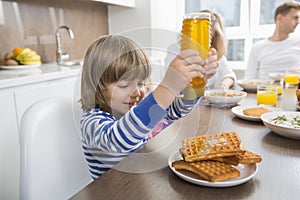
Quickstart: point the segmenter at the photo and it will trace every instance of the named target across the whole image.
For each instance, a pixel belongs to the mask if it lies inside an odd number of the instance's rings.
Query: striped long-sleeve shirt
[[[83,115],[81,121],[82,143],[83,152],[88,164],[91,176],[94,180],[111,168],[124,158],[144,145],[148,140],[148,136],[155,127],[162,120],[167,120],[170,122],[183,117],[188,114],[199,101],[200,98],[195,101],[189,101],[178,98],[177,97],[167,110],[165,110],[159,105],[157,103],[152,93],[150,93],[145,99],[119,119],[117,119],[109,113],[101,111],[100,109],[93,109]]]

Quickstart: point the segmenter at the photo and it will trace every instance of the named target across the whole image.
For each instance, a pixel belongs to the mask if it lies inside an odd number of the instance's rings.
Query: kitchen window
[[[238,69],[245,69],[247,60],[250,52],[251,46],[256,42],[272,35],[275,28],[274,17],[275,10],[277,6],[285,2],[286,0],[212,0],[185,0],[185,12],[196,12],[203,9],[209,9],[221,14],[225,20],[227,39],[228,37],[228,47],[227,58],[232,67]],[[299,2],[300,0],[295,0]]]

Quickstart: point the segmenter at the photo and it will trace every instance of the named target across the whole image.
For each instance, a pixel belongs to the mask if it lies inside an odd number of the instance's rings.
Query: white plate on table
[[[203,186],[214,187],[226,187],[235,186],[246,182],[252,178],[257,172],[257,168],[256,164],[251,164],[247,165],[241,164],[235,167],[240,171],[241,176],[236,178],[217,182],[210,182],[202,179],[197,175],[189,171],[183,170],[177,170],[171,166],[173,162],[178,160],[182,160],[182,158],[179,152],[176,152],[171,155],[170,155],[168,160],[168,164],[171,170],[178,176],[188,182]]]
[[[270,83],[268,80],[254,79],[250,79],[248,80],[239,80],[237,81],[238,85],[244,89],[245,91],[252,92],[256,92],[257,90],[257,86],[260,85],[266,85]]]
[[[231,109],[231,110],[233,113],[233,114],[242,119],[244,119],[250,121],[261,121],[261,118],[260,117],[250,116],[243,114],[243,110],[246,109],[251,108],[255,108],[262,107],[269,110],[273,112],[274,111],[284,111],[280,108],[269,106],[265,106],[253,105],[249,105],[247,106],[236,106]]]
[[[228,104],[226,103],[221,103],[213,104],[215,103],[210,103],[207,99],[203,98],[200,102],[199,105],[208,106],[210,106],[220,108],[231,108],[237,105],[237,103]]]
[[[41,66],[41,64],[31,64],[29,65],[4,65],[0,66],[1,69],[12,70],[17,70],[22,69],[22,70],[26,69],[30,69],[37,68]]]
[[[300,117],[300,113],[298,112],[287,111],[283,111],[281,112],[274,112],[266,113],[261,116],[262,122],[263,120],[264,125],[272,131],[284,137],[295,139],[300,139],[300,127],[298,128],[289,127],[284,125],[278,124],[274,124],[271,120],[279,116],[285,115],[285,116],[289,118],[296,117]]]
[[[237,90],[229,90],[216,89],[212,90],[209,90],[205,91],[204,98],[205,99],[210,103],[212,104],[229,105],[235,105],[247,96],[247,93],[243,91]]]

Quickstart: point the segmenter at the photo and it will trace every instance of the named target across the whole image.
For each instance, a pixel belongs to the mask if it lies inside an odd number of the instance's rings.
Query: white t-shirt
[[[258,42],[253,45],[250,53],[245,73],[245,78],[267,78],[269,73],[277,73],[284,72],[291,68],[300,67],[300,36],[294,35],[290,35],[288,38],[282,41],[270,41],[269,39],[265,39]]]
[[[234,82],[236,82],[236,75],[229,65],[227,60],[225,56],[223,56],[219,61],[219,66],[216,74],[210,78],[208,79],[207,88],[208,89],[213,89],[215,85],[227,77],[233,78]],[[175,43],[169,46],[167,56],[165,60],[165,66],[169,66],[169,65],[171,62],[180,51],[180,45],[177,43]]]

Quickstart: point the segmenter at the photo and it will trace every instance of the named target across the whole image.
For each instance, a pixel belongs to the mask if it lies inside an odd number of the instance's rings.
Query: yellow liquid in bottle
[[[181,46],[181,50],[192,49],[198,51],[201,58],[206,59],[208,56],[208,52],[210,48],[210,13],[189,13],[191,14],[186,14],[183,22],[182,31]],[[204,95],[206,83],[206,78],[197,77],[192,80],[189,87],[186,90],[184,95],[186,99],[190,99],[192,100],[200,96]]]

